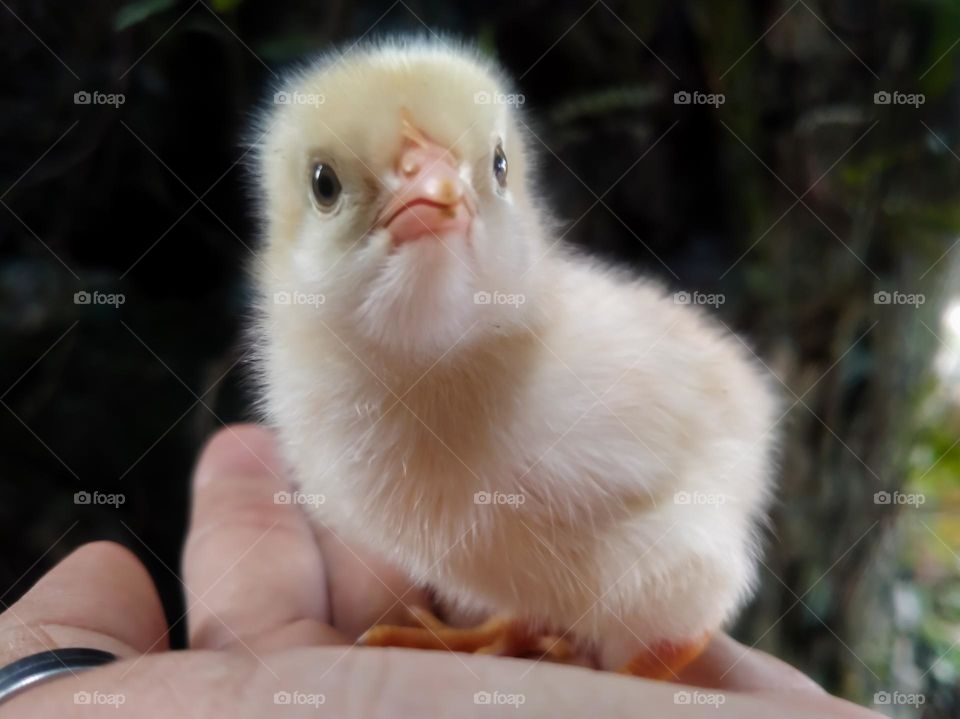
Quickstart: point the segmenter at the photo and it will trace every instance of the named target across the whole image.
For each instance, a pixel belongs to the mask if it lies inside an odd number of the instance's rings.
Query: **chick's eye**
[[[318,163],[314,168],[312,176],[312,190],[317,203],[323,208],[328,208],[333,206],[339,197],[342,189],[341,184],[335,172],[331,166],[323,163]]]
[[[501,188],[506,187],[508,164],[506,156],[501,145],[498,144],[494,152],[493,163],[493,174]]]

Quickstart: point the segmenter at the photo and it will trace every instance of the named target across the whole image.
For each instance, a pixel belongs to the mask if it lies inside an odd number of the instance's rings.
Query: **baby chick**
[[[755,583],[759,527],[771,491],[774,397],[742,346],[694,306],[676,303],[658,287],[564,250],[532,186],[529,143],[502,74],[477,53],[442,42],[392,41],[325,59],[293,76],[259,126],[258,185],[265,240],[256,271],[262,307],[257,329],[265,408],[303,492],[324,495],[315,517],[347,539],[373,549],[428,586],[446,606],[471,614],[511,618],[457,631],[421,615],[420,641],[385,626],[367,632],[366,643],[475,648],[484,643],[503,650],[508,634],[548,631],[563,635],[602,666],[660,678],[674,676],[743,605]]]

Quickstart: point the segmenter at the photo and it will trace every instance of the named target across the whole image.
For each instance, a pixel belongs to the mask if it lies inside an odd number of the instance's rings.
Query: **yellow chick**
[[[563,636],[602,667],[663,678],[674,676],[745,603],[756,580],[759,530],[772,489],[774,396],[743,346],[696,307],[676,302],[660,288],[556,246],[556,230],[532,188],[528,141],[503,74],[475,52],[443,42],[396,40],[326,58],[292,76],[258,126],[258,190],[265,239],[255,270],[261,301],[257,332],[266,416],[276,429],[302,492],[323,496],[310,511],[346,539],[373,549],[431,589],[454,612],[508,618],[461,631],[419,614],[420,628],[373,627],[364,637],[366,643],[516,652],[518,637],[544,631]]]

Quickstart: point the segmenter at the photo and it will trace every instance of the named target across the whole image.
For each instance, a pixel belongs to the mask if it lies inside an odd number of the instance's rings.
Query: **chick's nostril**
[[[413,155],[413,153],[408,152],[403,155],[400,164],[400,170],[403,175],[409,178],[411,178],[419,172],[420,168],[420,163]]]

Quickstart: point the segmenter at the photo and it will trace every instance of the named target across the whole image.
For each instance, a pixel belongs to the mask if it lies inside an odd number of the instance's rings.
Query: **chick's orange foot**
[[[712,638],[708,633],[701,637],[683,642],[659,641],[645,648],[633,656],[618,672],[642,678],[667,681],[679,679],[679,673],[701,655]]]
[[[371,628],[360,637],[358,643],[365,646],[390,647],[442,650],[513,657],[542,657],[561,662],[569,660],[573,655],[572,647],[565,639],[549,634],[532,632],[526,625],[506,617],[494,616],[476,627],[460,628],[448,626],[428,610],[420,608],[410,608],[409,612],[411,625],[377,625]]]

